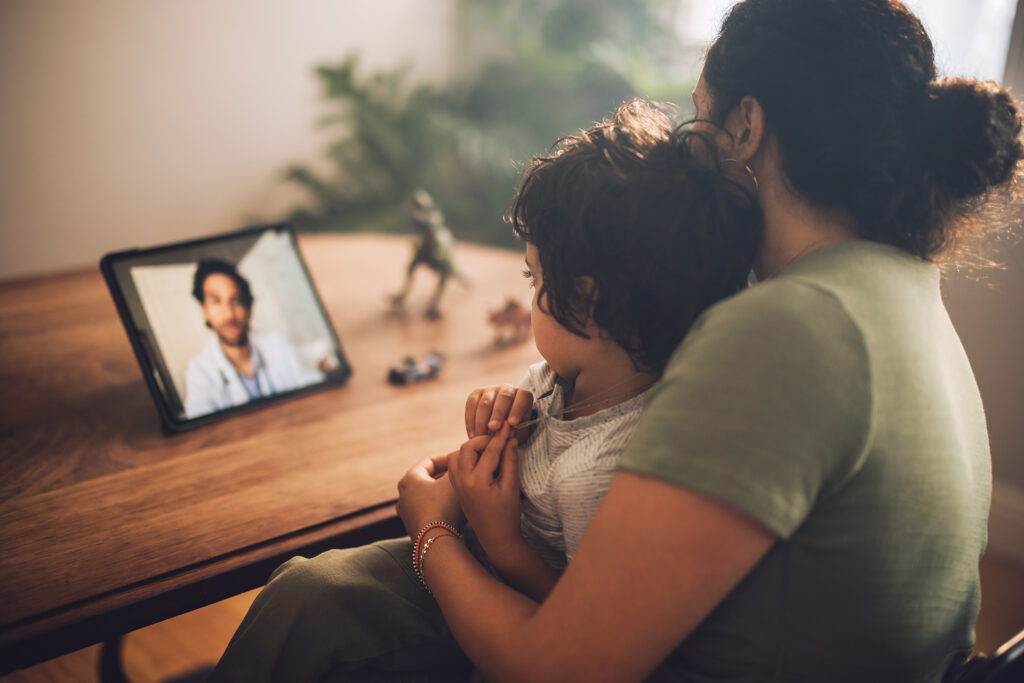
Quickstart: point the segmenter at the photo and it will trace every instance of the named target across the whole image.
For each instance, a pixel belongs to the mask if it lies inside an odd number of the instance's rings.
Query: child
[[[760,217],[754,197],[731,166],[717,159],[713,142],[701,134],[674,128],[665,114],[636,99],[620,106],[612,118],[579,135],[562,139],[553,155],[535,159],[525,172],[510,214],[515,233],[526,242],[526,275],[533,289],[532,322],[536,346],[545,361],[530,368],[520,390],[508,387],[473,391],[466,404],[468,441],[447,459],[450,480],[479,545],[474,548],[511,587],[542,601],[569,560],[614,473],[616,461],[640,415],[646,394],[689,328],[708,306],[744,287],[760,233]],[[454,641],[436,605],[413,571],[410,539],[395,539],[360,548],[330,551],[310,560],[294,558],[276,571],[239,628],[214,674],[214,680],[317,680],[329,671],[346,670],[350,681],[363,674],[376,681],[387,673],[399,679],[412,673],[464,678],[470,666]],[[427,561],[435,529],[418,555],[417,564]],[[535,406],[537,419],[524,419]]]
[[[759,223],[751,198],[707,162],[712,154],[704,139],[674,130],[665,115],[637,100],[621,105],[611,120],[560,143],[554,156],[536,159],[527,170],[510,214],[514,230],[526,244],[526,273],[533,291],[531,316],[536,345],[545,361],[530,368],[518,391],[510,386],[474,391],[467,400],[466,423],[469,440],[448,468],[463,511],[493,567],[506,582],[539,602],[545,597],[568,562],[615,473],[617,460],[639,419],[647,392],[696,318],[708,305],[743,288],[753,256]],[[524,418],[535,395],[539,417],[533,433],[518,450],[513,439],[496,478],[473,476],[474,466],[494,433],[495,449],[505,449],[510,430]]]

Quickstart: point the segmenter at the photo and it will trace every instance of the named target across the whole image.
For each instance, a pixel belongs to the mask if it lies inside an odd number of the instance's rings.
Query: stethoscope
[[[256,385],[258,394],[255,398],[260,398],[266,395],[273,395],[275,391],[268,372],[266,371],[262,356],[258,349],[253,346],[252,348],[254,363],[254,373],[253,377],[256,381]],[[226,389],[231,384],[231,380],[223,368],[217,368],[222,378],[222,387]],[[225,361],[229,364],[240,382],[242,381],[241,375],[225,356]],[[268,388],[265,394],[260,385],[260,379],[261,372]]]

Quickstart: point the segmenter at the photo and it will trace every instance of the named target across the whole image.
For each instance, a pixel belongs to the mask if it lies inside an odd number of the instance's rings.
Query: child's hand
[[[501,428],[502,424],[506,422],[513,428],[530,417],[534,398],[532,393],[509,384],[498,386],[475,389],[467,399],[465,413],[467,435],[470,439],[482,435],[492,434]]]
[[[465,519],[460,509],[457,495],[446,479],[450,476],[449,467],[459,453],[454,452],[449,454],[424,459],[407,471],[398,484],[399,497],[396,508],[411,538],[415,540],[418,532],[425,523],[436,521],[445,521],[461,529]]]
[[[517,441],[510,437],[511,428],[506,422],[493,437],[484,435],[469,440],[448,461],[450,479],[465,515],[489,555],[502,553],[522,539],[520,532],[520,497]]]

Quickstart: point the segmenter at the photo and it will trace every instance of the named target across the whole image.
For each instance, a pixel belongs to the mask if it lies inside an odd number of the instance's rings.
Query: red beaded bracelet
[[[425,580],[422,570],[422,560],[421,553],[423,549],[423,540],[426,533],[430,530],[440,528],[457,538],[460,542],[464,542],[462,536],[454,526],[449,523],[442,521],[437,521],[426,524],[418,533],[413,551],[413,564],[416,575],[425,589],[430,592]]]

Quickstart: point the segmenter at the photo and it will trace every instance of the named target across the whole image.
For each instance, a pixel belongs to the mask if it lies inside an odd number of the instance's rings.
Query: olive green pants
[[[382,541],[362,547],[327,551],[311,559],[296,556],[276,569],[242,621],[209,681],[213,682],[252,683],[265,682],[299,683],[327,680],[364,681],[457,681],[480,680],[453,638],[433,597],[422,588],[411,565],[412,545],[408,537]]]

